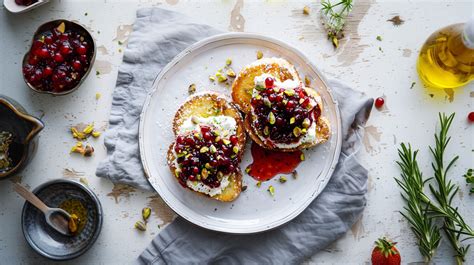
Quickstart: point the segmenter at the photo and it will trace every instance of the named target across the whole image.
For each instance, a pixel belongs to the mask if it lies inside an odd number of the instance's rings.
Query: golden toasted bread
[[[278,58],[262,58],[247,66],[241,70],[232,85],[232,98],[242,111],[246,113],[250,112],[250,101],[252,96],[252,92],[255,85],[254,81],[255,77],[259,76],[265,73],[270,74],[277,78],[282,82],[288,79],[300,81],[300,78],[294,66],[284,59]]]
[[[173,131],[176,136],[178,136],[179,129],[183,122],[192,116],[196,116],[206,118],[211,116],[226,115],[234,118],[237,126],[236,133],[238,140],[237,146],[239,147],[238,158],[239,163],[244,152],[246,136],[242,117],[237,107],[223,97],[215,93],[208,92],[196,95],[187,100],[178,110],[175,115],[173,122]],[[236,167],[236,171],[229,176],[229,185],[219,194],[212,196],[192,190],[195,192],[211,197],[220,201],[228,202],[236,199],[240,195],[242,184],[242,175],[239,167]],[[173,149],[175,143],[172,143],[168,151],[167,160],[170,169],[175,177],[176,165],[176,158]]]

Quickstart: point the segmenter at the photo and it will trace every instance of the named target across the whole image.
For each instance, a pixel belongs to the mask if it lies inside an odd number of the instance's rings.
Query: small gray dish
[[[25,203],[22,213],[22,229],[24,237],[33,250],[45,257],[54,260],[67,260],[75,258],[86,252],[94,243],[98,237],[102,228],[103,216],[102,207],[98,198],[88,187],[78,182],[69,180],[59,179],[47,182],[34,189],[33,193],[41,199],[44,203],[50,207],[57,207],[64,201],[70,199],[75,199],[80,200],[83,205],[87,210],[87,222],[84,228],[78,235],[72,236],[65,236],[56,231],[46,223],[43,213],[28,202]]]

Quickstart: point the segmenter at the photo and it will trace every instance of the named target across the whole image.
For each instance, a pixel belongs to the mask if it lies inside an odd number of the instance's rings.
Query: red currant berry
[[[79,60],[75,60],[72,62],[72,66],[76,71],[80,71],[82,67],[82,65],[80,61]]]
[[[36,52],[36,55],[41,58],[48,58],[50,55],[49,50],[46,48],[40,48],[42,49],[38,49]]]
[[[64,45],[60,47],[60,53],[63,55],[69,55],[67,54],[71,53],[71,49],[68,45]]]
[[[47,66],[44,68],[43,75],[47,77],[48,76],[49,76],[53,73],[53,69],[51,67]]]
[[[232,145],[236,145],[238,142],[238,137],[237,139],[236,135],[231,135],[229,140],[231,141]]]
[[[374,103],[376,108],[381,108],[384,104],[384,99],[382,97],[378,97],[375,101],[375,103]]]
[[[265,80],[265,87],[268,88],[272,88],[274,84],[274,79],[270,77],[267,77]]]
[[[474,122],[474,112],[470,112],[468,115],[468,119],[470,122]]]
[[[60,54],[62,53],[56,53],[53,58],[55,62],[60,63],[64,61],[64,57]]]
[[[87,49],[84,45],[80,45],[82,46],[77,47],[76,51],[79,55],[83,55],[86,54],[87,50]]]

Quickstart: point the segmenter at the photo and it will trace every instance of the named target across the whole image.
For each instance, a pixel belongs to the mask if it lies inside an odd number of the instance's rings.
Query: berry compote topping
[[[226,138],[221,138],[213,127],[201,125],[199,131],[193,131],[184,135],[179,135],[174,146],[174,150],[176,154],[179,167],[176,173],[182,186],[186,186],[187,180],[194,181],[200,181],[211,188],[216,188],[220,186],[223,176],[227,175],[233,172],[237,169],[239,161],[238,160],[239,149],[237,145],[238,141],[236,134]]]
[[[34,3],[38,2],[38,0],[15,0],[15,3],[19,5],[26,6],[28,6]]]
[[[76,86],[87,71],[89,67],[93,51],[91,47],[92,44],[87,41],[84,36],[77,32],[65,28],[65,24],[61,23],[58,27],[39,34],[34,41],[28,56],[27,61],[23,68],[23,74],[28,83],[35,87],[37,90],[59,92],[70,90]]]
[[[320,115],[320,107],[308,94],[301,84],[297,88],[287,89],[278,87],[272,77],[267,77],[265,81],[265,87],[256,86],[257,94],[252,98],[251,103],[253,114],[257,115],[253,121],[253,125],[260,134],[268,140],[275,143],[281,143],[288,144],[296,142],[307,133],[314,121],[317,121]]]

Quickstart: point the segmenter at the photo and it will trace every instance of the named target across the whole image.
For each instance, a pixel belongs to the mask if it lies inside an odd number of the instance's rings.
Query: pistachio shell
[[[137,221],[134,226],[137,229],[141,231],[146,231],[146,225],[145,223],[141,221]]]
[[[201,153],[204,153],[209,151],[209,148],[205,146],[203,146],[200,150]]]
[[[288,179],[284,176],[282,176],[279,178],[279,182],[281,183],[285,183],[287,180]]]
[[[270,196],[274,196],[275,192],[275,188],[271,185],[268,187],[268,192],[272,195]]]
[[[146,222],[150,216],[151,214],[151,209],[152,208],[146,207],[142,209],[142,216],[144,221]]]

